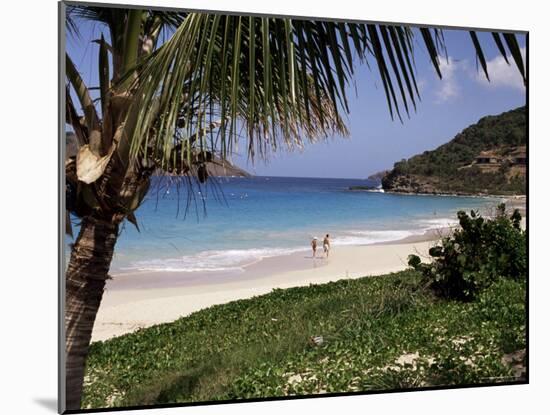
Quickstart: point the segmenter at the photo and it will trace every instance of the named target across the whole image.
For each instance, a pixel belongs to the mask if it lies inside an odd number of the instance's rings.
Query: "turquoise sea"
[[[349,185],[376,185],[368,180],[270,177],[218,178],[209,181],[206,187],[195,187],[191,191],[182,183],[153,177],[153,185],[148,197],[136,213],[140,231],[126,221],[121,232],[111,270],[113,274],[140,271],[180,272],[198,272],[241,271],[243,266],[267,257],[276,256],[308,249],[311,238],[315,236],[321,239],[326,233],[330,234],[334,248],[345,245],[361,245],[396,240],[431,229],[456,224],[456,210],[478,210],[484,214],[498,203],[498,199],[490,198],[442,196],[402,195],[363,191],[349,191]]]

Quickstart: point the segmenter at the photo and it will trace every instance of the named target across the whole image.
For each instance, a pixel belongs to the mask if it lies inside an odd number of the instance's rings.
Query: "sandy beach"
[[[96,320],[92,337],[92,341],[104,340],[157,324],[172,321],[209,306],[269,293],[275,288],[284,288],[329,282],[345,278],[355,278],[398,271],[407,268],[407,256],[413,252],[425,256],[439,232],[433,231],[424,234],[385,244],[359,246],[337,246],[333,248],[328,259],[322,258],[313,259],[309,250],[294,253],[289,255],[267,258],[245,267],[243,272],[230,274],[201,273],[154,273],[148,272],[120,275],[113,275],[113,279],[108,281],[101,306]]]
[[[91,341],[102,341],[160,323],[170,322],[204,308],[268,293],[274,289],[324,283],[341,279],[378,275],[407,269],[407,256],[413,252],[428,259],[427,251],[442,236],[448,234],[452,228],[446,227],[429,230],[422,234],[413,235],[395,241],[359,246],[334,246],[328,259],[323,258],[322,249],[318,249],[318,258],[313,259],[309,249],[289,254],[264,258],[243,267],[243,271],[187,272],[158,272],[146,271],[112,275],[112,279],[108,280],[102,303],[97,316]],[[522,214],[522,228],[526,227],[525,208],[526,198],[515,197],[505,200],[509,209],[519,208]]]

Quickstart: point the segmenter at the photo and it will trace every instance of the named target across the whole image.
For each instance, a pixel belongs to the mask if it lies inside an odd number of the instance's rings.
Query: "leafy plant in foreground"
[[[517,208],[510,216],[506,214],[505,204],[500,204],[497,208],[497,215],[492,219],[487,219],[472,210],[469,216],[463,210],[457,213],[460,227],[454,230],[451,236],[442,238],[440,244],[430,249],[429,254],[434,260],[428,264],[423,264],[417,255],[409,255],[408,264],[416,270],[421,272],[428,281],[431,287],[438,295],[446,298],[462,300],[472,300],[478,292],[488,287],[499,278],[518,280],[525,278],[527,267],[526,236],[520,225],[521,216]]]

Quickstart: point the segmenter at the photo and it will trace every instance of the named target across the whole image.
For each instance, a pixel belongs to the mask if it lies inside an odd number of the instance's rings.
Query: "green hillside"
[[[518,163],[517,154],[524,153],[527,140],[526,131],[526,107],[521,107],[495,116],[487,116],[481,119],[475,124],[468,127],[457,135],[449,142],[432,151],[426,151],[409,159],[397,162],[389,173],[383,177],[382,184],[385,190],[418,193],[465,193],[524,194],[526,189],[526,162]],[[487,163],[480,163],[480,156],[488,153]]]

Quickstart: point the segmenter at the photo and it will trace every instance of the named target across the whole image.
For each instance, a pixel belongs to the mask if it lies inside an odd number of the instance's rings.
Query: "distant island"
[[[209,176],[216,177],[252,177],[252,175],[243,169],[225,160],[222,160],[216,157],[214,157],[211,162],[206,163]]]
[[[347,190],[356,191],[363,191],[380,192],[384,192],[383,188],[382,190],[381,180],[390,170],[384,170],[372,174],[368,176],[366,180],[372,182],[367,185],[357,185],[349,186]],[[374,182],[374,184],[371,183]]]
[[[209,176],[216,177],[252,177],[252,175],[243,169],[240,168],[225,160],[223,160],[218,157],[214,156],[211,161],[205,163]],[[72,132],[66,132],[66,159],[76,158],[76,155],[78,151],[78,147],[76,135]]]
[[[524,195],[526,191],[526,169],[527,165],[526,144],[526,110],[524,106],[498,115],[484,117],[455,136],[452,140],[432,151],[426,151],[407,160],[404,159],[394,164],[394,168],[383,176],[381,182],[384,190],[392,192],[426,194],[457,194],[461,195],[484,194]]]
[[[384,170],[374,173],[367,177],[367,180],[379,181],[380,182],[385,175],[389,173],[389,170]]]

